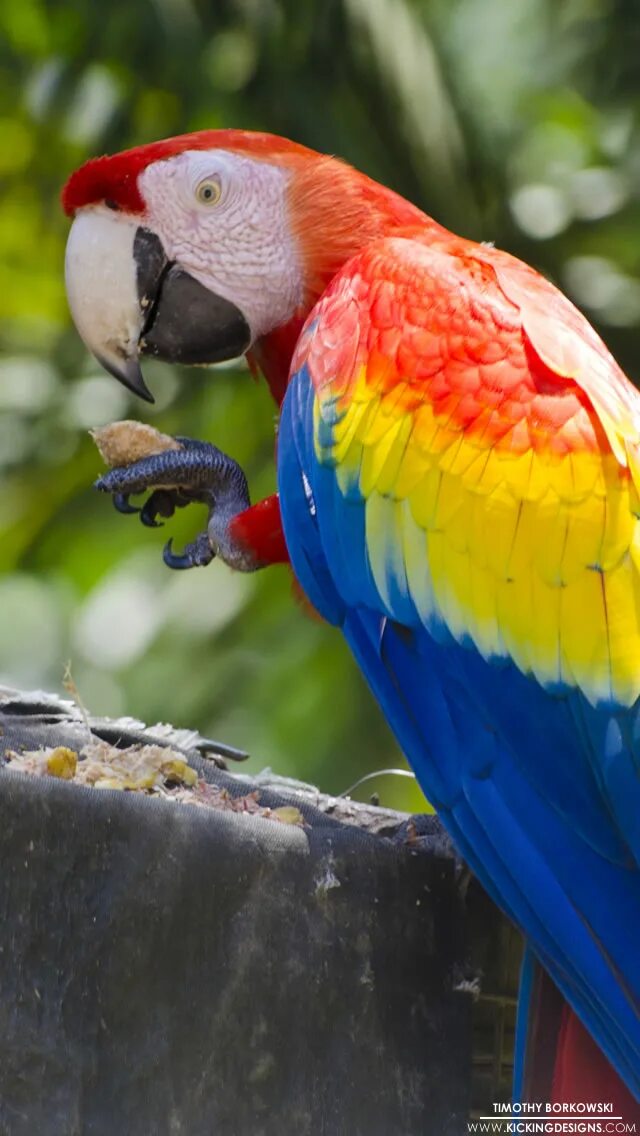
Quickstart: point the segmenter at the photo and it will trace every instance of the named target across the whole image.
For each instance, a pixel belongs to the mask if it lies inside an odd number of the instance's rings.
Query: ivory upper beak
[[[145,318],[138,296],[134,242],[138,226],[136,222],[101,205],[77,213],[68,236],[65,261],[65,281],[70,310],[77,329],[85,344],[105,368],[134,392],[149,401],[153,399],[143,380],[139,364],[139,340]]]

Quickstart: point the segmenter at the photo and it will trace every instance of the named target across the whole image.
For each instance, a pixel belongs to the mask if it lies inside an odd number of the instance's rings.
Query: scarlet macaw
[[[557,1051],[556,1098],[596,1086],[624,1107],[631,1099],[616,1088],[606,1056],[632,1094],[640,1098],[640,397],[587,321],[549,281],[506,253],[454,236],[410,203],[337,160],[273,136],[229,130],[200,132],[93,160],[71,176],[62,199],[74,219],[67,250],[67,288],[79,334],[109,371],[147,398],[138,360],[141,353],[189,363],[208,363],[247,351],[281,405],[278,445],[278,496],[251,507],[239,468],[212,447],[188,442],[181,458],[146,459],[103,480],[125,510],[129,493],[154,485],[174,486],[173,506],[197,497],[211,504],[209,529],[182,557],[166,554],[175,567],[207,562],[215,554],[244,569],[287,559],[312,605],[343,633],[428,796],[466,859],[497,903],[522,928],[532,951],[597,1044],[597,1050],[567,1010]],[[519,1030],[518,1094],[534,999],[528,967]],[[166,488],[148,504],[145,520],[171,510]]]

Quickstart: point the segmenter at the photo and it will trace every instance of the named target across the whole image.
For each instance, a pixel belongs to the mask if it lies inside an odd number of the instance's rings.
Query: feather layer
[[[640,910],[640,547],[638,491],[640,399],[581,315],[543,279],[505,254],[432,232],[377,241],[346,266],[315,310],[297,351],[283,411],[279,455],[279,479],[286,539],[295,571],[314,605],[343,630],[400,743],[462,852],[492,895],[523,929],[540,960],[632,1090],[640,1095],[640,985],[637,962]],[[350,368],[332,375],[323,340],[326,308],[330,334]],[[340,336],[341,304],[349,314]]]

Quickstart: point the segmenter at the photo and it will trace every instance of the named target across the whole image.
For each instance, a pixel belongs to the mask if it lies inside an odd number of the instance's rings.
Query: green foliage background
[[[135,403],[87,357],[68,320],[63,288],[63,258],[67,227],[57,199],[67,173],[89,156],[188,130],[230,125],[271,130],[340,155],[397,189],[463,234],[496,242],[546,270],[587,311],[632,377],[640,374],[640,133],[638,129],[640,12],[636,0],[112,0],[106,5],[87,0],[0,0],[0,466],[0,679],[22,685],[60,689],[67,660],[84,700],[94,712],[175,720],[251,750],[253,768],[268,765],[340,792],[362,773],[401,761],[392,740],[337,633],[305,617],[292,598],[288,573],[280,568],[251,577],[234,576],[222,565],[174,576],[159,559],[165,535],[146,531],[91,492],[100,463],[87,435],[88,427],[122,416],[144,417],[162,429],[212,439],[235,456],[248,471],[254,498],[273,490],[273,410],[268,394],[239,367],[176,374],[158,365],[147,368],[157,407]],[[419,795],[405,780],[387,778],[376,785],[384,802],[418,807]],[[201,518],[192,511],[169,526],[178,545],[195,531]]]

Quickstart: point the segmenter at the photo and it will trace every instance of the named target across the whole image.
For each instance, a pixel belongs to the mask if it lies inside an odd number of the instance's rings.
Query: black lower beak
[[[149,321],[143,330],[140,340],[141,353],[156,356],[166,361],[191,365],[214,363],[233,358],[244,353],[251,344],[251,332],[242,312],[230,301],[212,292],[179,267],[174,264],[163,277],[158,296]]]
[[[251,331],[243,314],[232,302],[212,292],[179,266],[169,262],[158,237],[147,229],[138,228],[134,242],[138,296],[145,320],[139,341],[139,353],[153,356],[168,362],[190,365],[209,364],[233,358],[244,353],[251,344]],[[129,386],[144,397],[149,395],[140,374]]]

